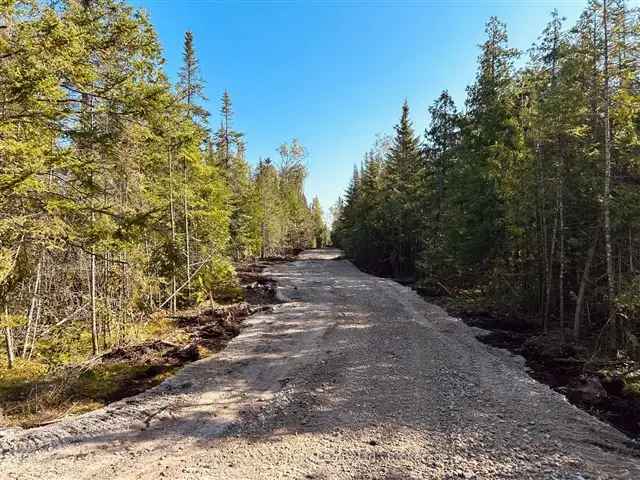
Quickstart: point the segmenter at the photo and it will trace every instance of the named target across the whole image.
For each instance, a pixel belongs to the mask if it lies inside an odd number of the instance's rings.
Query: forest
[[[640,479],[640,2],[621,0],[583,0],[583,4],[557,2],[558,11],[536,2],[292,1],[0,0],[0,479],[335,479]],[[319,200],[334,200],[326,218]]]
[[[637,359],[640,352],[640,143],[640,22],[638,9],[621,0],[589,1],[575,25],[566,26],[556,10],[529,51],[520,52],[509,45],[506,25],[493,16],[486,24],[486,39],[480,47],[475,81],[469,86],[463,108],[457,105],[445,89],[428,109],[428,126],[422,136],[415,133],[406,101],[393,135],[382,136],[356,167],[347,190],[334,208],[333,238],[357,264],[368,271],[414,284],[427,297],[452,296],[475,308],[507,316],[514,322],[537,324],[549,338],[564,342],[589,339],[590,353]]]
[[[222,91],[219,112],[208,112],[194,36],[189,31],[184,34],[183,61],[177,81],[173,84],[165,72],[163,55],[154,29],[145,13],[119,0],[10,0],[0,2],[0,322],[4,347],[0,362],[0,375],[6,387],[14,377],[7,376],[7,368],[42,376],[62,365],[82,361],[116,346],[134,341],[148,325],[150,316],[159,309],[171,311],[232,300],[239,291],[235,267],[252,259],[283,256],[305,248],[325,245],[327,232],[318,198],[308,203],[304,193],[307,150],[297,139],[274,146],[275,161],[265,156],[254,168],[246,157],[246,137],[235,129],[231,95]]]

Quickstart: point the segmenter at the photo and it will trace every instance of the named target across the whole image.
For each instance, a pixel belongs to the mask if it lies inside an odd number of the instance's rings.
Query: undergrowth
[[[197,309],[172,317],[158,314],[128,330],[128,337],[104,351],[104,355],[92,358],[90,337],[83,334],[81,325],[65,328],[65,333],[55,337],[42,339],[37,344],[31,359],[17,358],[13,369],[8,369],[6,359],[0,358],[0,427],[31,427],[48,423],[63,417],[86,412],[139,393],[162,382],[186,362],[206,357],[222,348],[237,329],[232,323],[214,318],[208,318]],[[208,323],[218,327],[208,330],[214,336],[204,344],[193,344],[194,329]],[[185,322],[185,315],[193,320]]]
[[[124,397],[136,394],[158,384],[173,373],[179,365],[174,362],[166,362],[161,358],[144,357],[96,364],[85,364],[91,359],[91,337],[84,332],[87,326],[77,325],[52,338],[39,339],[31,359],[17,358],[13,369],[7,368],[6,358],[0,358],[0,426],[16,426],[29,427],[41,424],[60,417],[89,411]],[[162,340],[180,345],[186,343],[189,337],[186,331],[178,326],[174,320],[163,315],[155,315],[148,321],[131,328],[127,337],[120,345],[134,345],[157,340]],[[201,349],[199,355],[206,356],[209,352]]]

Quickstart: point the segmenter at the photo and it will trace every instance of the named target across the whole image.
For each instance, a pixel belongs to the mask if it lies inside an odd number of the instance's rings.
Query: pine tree
[[[227,90],[225,90],[222,98],[220,111],[222,120],[221,121],[219,148],[221,149],[223,165],[228,168],[230,165],[230,155],[231,133],[230,129],[233,113],[231,100]]]
[[[63,358],[84,359],[115,344],[138,340],[139,323],[157,308],[178,308],[195,300],[210,299],[233,282],[232,257],[253,256],[261,247],[258,185],[247,162],[243,137],[231,129],[231,115],[227,115],[230,169],[223,171],[206,128],[201,81],[191,33],[185,36],[183,68],[175,90],[162,70],[161,49],[147,15],[118,0],[56,2],[18,1],[6,3],[0,11],[0,313],[0,322],[8,359],[12,365],[33,359],[46,369]],[[314,235],[312,216],[303,194],[304,170],[299,154],[304,150],[296,141],[289,150],[298,165],[290,164],[282,176],[272,167],[271,195],[265,197],[265,210],[275,215],[269,247],[277,254],[291,248],[290,231],[301,249],[311,245]],[[294,230],[285,203],[292,200],[300,215]]]
[[[255,176],[255,181],[258,197],[258,215],[260,227],[260,232],[261,258],[275,255],[283,253],[279,250],[284,244],[284,235],[286,219],[284,217],[282,199],[280,193],[279,178],[277,170],[269,158],[264,159],[258,164]]]
[[[388,242],[391,247],[390,262],[392,273],[396,278],[415,274],[415,260],[418,254],[421,240],[419,234],[423,217],[422,205],[419,199],[419,190],[424,173],[421,149],[409,118],[409,106],[405,99],[400,120],[394,128],[395,134],[387,156],[385,167],[385,211],[388,219],[393,219],[393,223],[386,225]]]
[[[205,124],[209,114],[198,102],[207,100],[204,94],[204,83],[201,77],[199,63],[195,50],[193,32],[187,31],[184,36],[183,55],[183,63],[179,73],[178,90],[180,99],[186,102],[186,115],[193,121],[201,125]]]
[[[461,153],[461,168],[456,177],[456,189],[453,193],[458,210],[454,216],[456,223],[451,240],[456,253],[467,265],[480,264],[489,270],[493,262],[506,247],[507,237],[505,217],[505,178],[509,168],[517,156],[519,134],[511,120],[512,96],[512,65],[517,55],[516,51],[508,47],[506,27],[493,16],[486,26],[487,40],[482,46],[476,83],[468,89],[467,114],[462,126],[463,146]]]
[[[566,32],[556,11],[531,52],[531,60],[517,73],[513,68],[518,52],[508,46],[506,27],[494,17],[488,21],[475,82],[467,91],[466,112],[459,115],[447,94],[441,95],[430,110],[431,124],[425,132],[424,156],[414,165],[412,134],[406,107],[389,151],[381,164],[367,155],[348,186],[344,201],[336,205],[332,237],[358,265],[379,273],[407,276],[417,267],[419,287],[435,295],[472,291],[485,303],[515,319],[539,320],[546,333],[563,341],[572,306],[574,340],[596,337],[598,353],[612,353],[624,348],[629,355],[637,355],[637,334],[631,321],[640,315],[640,282],[636,268],[640,260],[640,168],[636,158],[640,141],[637,124],[640,101],[637,77],[638,10],[621,0],[593,1],[589,3],[574,28]],[[386,271],[374,262],[376,257],[395,267]],[[412,238],[419,238],[417,256],[411,255]]]
[[[420,193],[423,204],[429,206],[425,211],[425,225],[422,233],[423,247],[419,264],[421,275],[426,278],[439,276],[438,272],[449,268],[447,264],[447,251],[449,227],[451,223],[448,217],[450,198],[449,189],[455,188],[452,179],[455,175],[455,169],[459,167],[457,159],[460,143],[460,123],[461,119],[453,101],[447,91],[443,91],[439,97],[429,109],[431,122],[425,132],[424,158],[425,164],[425,173]]]
[[[184,38],[183,61],[179,76],[178,89],[180,98],[186,102],[186,117],[198,127],[204,124],[208,116],[208,112],[198,104],[198,100],[206,100],[203,93],[204,89],[204,84],[200,77],[199,64],[194,48],[192,32],[187,31]],[[182,187],[184,238],[185,245],[186,275],[189,297],[191,297],[191,268],[192,262],[189,201],[189,185],[190,181],[189,162],[186,156],[182,154],[183,183]]]

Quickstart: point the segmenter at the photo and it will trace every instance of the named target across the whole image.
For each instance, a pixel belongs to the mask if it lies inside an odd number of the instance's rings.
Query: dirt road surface
[[[640,479],[640,457],[637,448],[623,434],[570,405],[563,397],[528,377],[521,358],[477,342],[474,330],[394,282],[366,275],[338,256],[337,250],[305,251],[297,261],[272,267],[268,274],[278,281],[280,294],[286,301],[272,312],[251,317],[242,332],[219,355],[188,365],[175,377],[152,390],[99,411],[34,430],[3,432],[0,437],[0,479],[240,479],[439,479],[456,478],[573,479]]]

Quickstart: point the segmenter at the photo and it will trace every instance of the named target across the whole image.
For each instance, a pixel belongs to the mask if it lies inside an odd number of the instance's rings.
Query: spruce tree
[[[395,277],[412,276],[415,272],[415,262],[420,246],[420,234],[422,219],[422,204],[419,200],[420,186],[424,173],[421,148],[409,117],[409,106],[405,99],[400,120],[394,128],[395,134],[387,155],[385,170],[385,212],[388,220],[394,219],[386,225],[389,246],[391,250],[390,257],[390,262],[392,273]]]
[[[459,208],[454,217],[456,224],[452,231],[454,235],[451,239],[457,255],[469,265],[482,264],[487,271],[493,267],[493,262],[506,247],[507,237],[505,218],[506,175],[511,164],[516,161],[519,138],[517,127],[512,121],[513,96],[511,87],[513,83],[512,68],[518,51],[508,47],[508,39],[505,25],[496,18],[491,16],[486,28],[487,39],[482,46],[476,82],[468,89],[467,112],[462,128],[463,146],[461,153],[462,167],[458,173],[455,182],[454,201]]]
[[[326,245],[328,232],[325,223],[322,209],[320,203],[319,199],[316,195],[312,200],[311,211],[311,222],[313,226],[313,248],[322,248]]]
[[[231,100],[227,90],[225,90],[221,102],[220,115],[221,113],[220,146],[222,153],[223,166],[229,167],[230,162],[230,158],[229,154],[230,150],[231,137],[230,133],[231,121],[233,114]]]
[[[461,118],[450,95],[444,90],[429,108],[430,123],[425,132],[424,158],[425,164],[425,173],[421,187],[420,198],[428,207],[425,211],[425,223],[422,234],[423,245],[419,265],[421,273],[424,277],[438,276],[440,272],[450,267],[447,262],[450,257],[448,236],[451,232],[449,219],[451,196],[450,189],[455,189],[455,171],[459,166],[460,126]]]
[[[204,94],[204,82],[201,77],[199,62],[195,50],[193,32],[187,31],[184,36],[183,53],[183,62],[179,73],[178,90],[179,96],[186,104],[186,115],[193,121],[201,125],[205,124],[209,114],[199,103],[199,102],[208,100]]]

